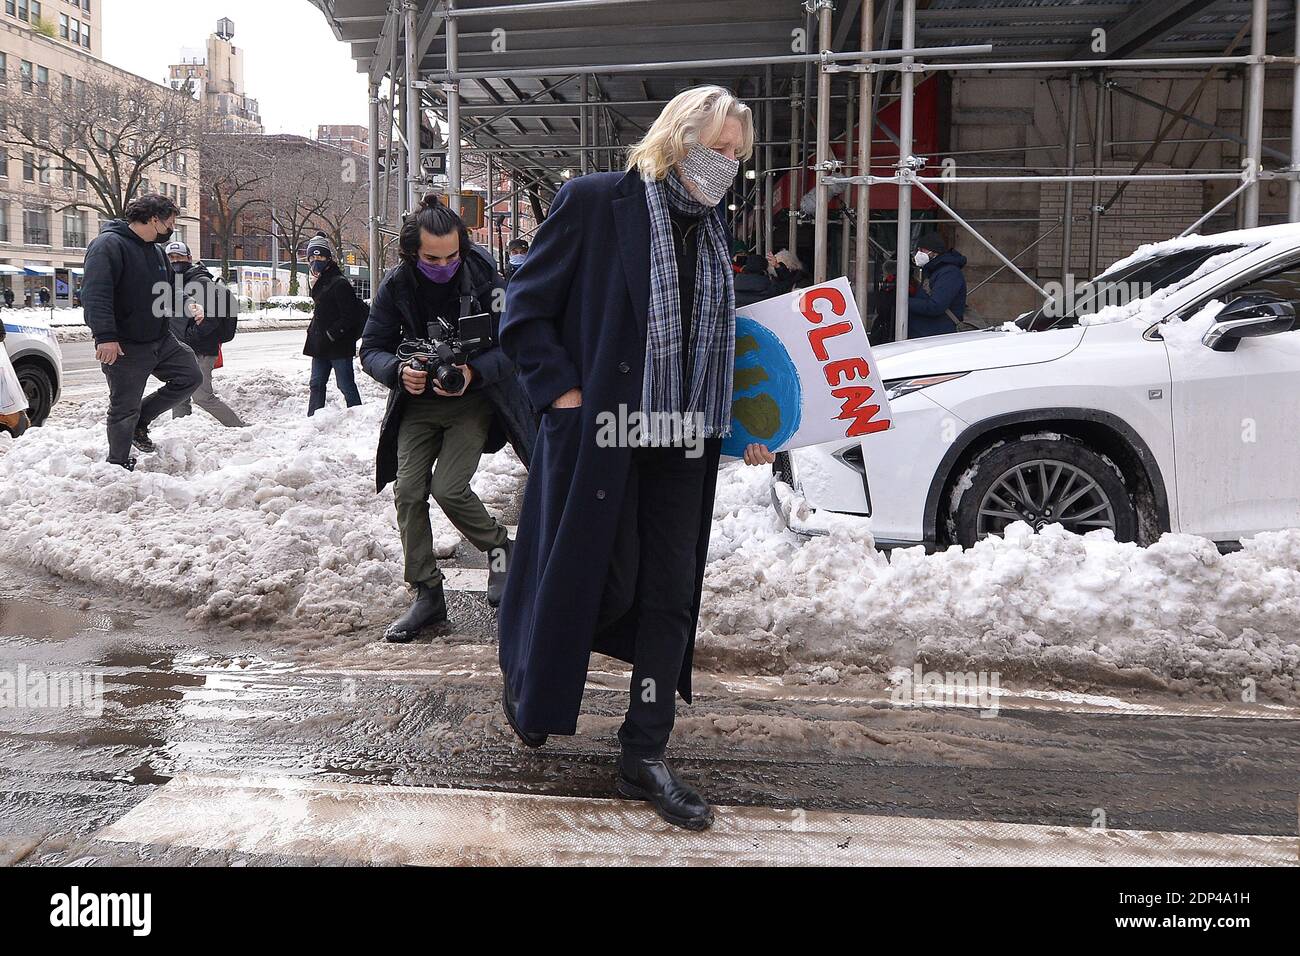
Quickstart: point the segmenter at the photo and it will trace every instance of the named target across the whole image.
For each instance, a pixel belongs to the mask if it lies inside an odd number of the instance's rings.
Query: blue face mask
[[[328,262],[324,261],[313,261],[310,266],[310,271],[314,276],[318,276],[322,274],[328,266]]]
[[[518,266],[524,262],[525,258],[525,254],[516,254],[510,256],[508,261],[511,265]]]

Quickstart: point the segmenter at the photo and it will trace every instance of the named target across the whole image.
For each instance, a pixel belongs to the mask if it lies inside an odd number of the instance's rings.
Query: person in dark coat
[[[313,279],[311,293],[315,308],[307,332],[303,353],[312,358],[308,417],[325,405],[326,388],[332,371],[338,388],[344,396],[348,407],[360,406],[362,401],[355,382],[353,364],[358,339],[366,322],[366,307],[339,266],[328,238],[321,232],[308,241],[307,256]]]
[[[200,307],[188,316],[182,307],[173,308],[171,323],[174,335],[194,352],[202,375],[202,382],[192,397],[192,401],[227,427],[245,427],[246,423],[214,391],[212,379],[222,344],[232,340],[236,332],[239,307],[237,297],[224,283],[218,283],[201,261],[193,264],[191,251],[185,242],[174,240],[166,245],[165,250],[174,272],[173,288],[178,305],[188,294]],[[191,398],[176,405],[172,412],[173,419],[192,415]]]
[[[763,257],[758,255],[747,255],[744,262],[743,271],[735,277],[734,282],[737,309],[760,302],[772,297],[776,294],[774,284],[767,274],[767,264]]]
[[[929,231],[919,237],[912,262],[921,270],[921,286],[909,297],[908,318],[908,338],[917,338],[956,332],[965,312],[967,287],[963,269],[967,261],[960,253],[949,249],[937,231]]]
[[[398,240],[402,262],[382,278],[360,346],[363,370],[391,390],[379,440],[376,469],[377,492],[395,480],[394,493],[403,546],[406,582],[417,591],[413,605],[384,632],[388,642],[404,642],[447,618],[442,574],[434,558],[429,503],[431,495],[454,526],[475,546],[489,555],[488,603],[498,605],[510,564],[511,542],[505,527],[489,514],[469,485],[483,453],[499,451],[508,439],[525,467],[529,464],[537,422],[518,383],[513,366],[496,344],[505,289],[489,253],[472,242],[462,219],[430,193],[403,226]],[[449,342],[458,337],[462,318],[488,313],[492,341],[469,354],[466,364],[457,366],[466,383],[457,391],[446,391],[398,352],[404,341],[428,339]]]
[[[516,238],[511,240],[507,246],[508,258],[504,274],[507,284],[513,275],[526,259],[529,249],[529,245],[527,241],[521,238]]]
[[[6,287],[3,291],[3,298],[5,307],[12,309],[15,298],[12,288]]]
[[[133,471],[137,460],[129,454],[133,445],[147,454],[156,449],[148,428],[159,416],[190,396],[203,380],[193,353],[176,339],[170,328],[171,301],[157,289],[169,287],[170,266],[159,243],[170,241],[179,209],[175,203],[161,194],[146,194],[133,199],[124,211],[125,219],[106,221],[86,251],[83,287],[84,321],[93,334],[97,357],[110,389],[107,417],[108,462]],[[166,384],[145,398],[144,391],[151,375]]]
[[[810,279],[797,256],[791,250],[783,249],[777,253],[767,255],[775,295],[787,294],[797,288],[807,287],[810,283]]]
[[[544,416],[530,470],[512,567],[498,617],[504,715],[526,746],[542,746],[550,734],[574,735],[591,653],[595,650],[633,665],[629,709],[621,730],[617,787],[622,795],[650,802],[666,821],[701,830],[713,821],[708,801],[678,777],[663,757],[674,722],[675,690],[689,703],[694,640],[707,554],[722,437],[730,432],[735,340],[734,295],[728,231],[719,208],[753,142],[751,112],[724,89],[706,85],[678,94],[631,153],[627,173],[597,173],[570,180],[557,193],[528,258],[510,282],[501,345],[516,364],[529,399]],[[659,429],[601,437],[611,419],[635,414],[642,425],[662,413]],[[774,457],[761,445],[745,450],[747,463],[770,463]],[[691,423],[691,440],[666,434],[665,422]]]

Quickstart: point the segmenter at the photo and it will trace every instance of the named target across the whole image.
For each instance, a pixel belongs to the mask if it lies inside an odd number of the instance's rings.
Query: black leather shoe
[[[517,722],[515,714],[515,702],[509,686],[509,681],[503,676],[502,707],[509,725],[514,732],[525,745],[531,748],[539,748],[547,742],[548,736],[544,734],[531,733],[521,729]]]
[[[137,464],[137,459],[134,457],[130,457],[125,463],[116,463],[128,472],[134,472]]]
[[[701,831],[710,827],[714,820],[713,810],[700,793],[677,777],[675,773],[663,759],[631,758],[625,755],[620,761],[617,789],[621,796],[651,802],[658,814],[669,823],[694,831]]]
[[[486,598],[489,605],[494,608],[499,606],[505,587],[514,542],[508,539],[503,546],[490,549],[487,553],[489,565],[489,573]]]
[[[393,643],[406,643],[415,638],[421,630],[446,621],[448,617],[444,591],[441,583],[434,587],[421,584],[417,585],[417,595],[410,608],[387,628],[384,635],[385,641]]]
[[[132,441],[133,444],[136,448],[145,453],[152,453],[156,451],[156,445],[150,438],[147,425],[138,425],[134,431]]]

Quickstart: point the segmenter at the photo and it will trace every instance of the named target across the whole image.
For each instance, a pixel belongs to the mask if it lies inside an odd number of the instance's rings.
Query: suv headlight
[[[954,373],[889,380],[883,383],[889,400],[893,401],[913,392],[938,384],[957,379],[969,373],[967,372]]]

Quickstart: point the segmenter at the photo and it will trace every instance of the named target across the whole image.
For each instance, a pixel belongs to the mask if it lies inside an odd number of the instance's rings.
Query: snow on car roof
[[[1265,243],[1284,241],[1300,244],[1300,223],[1286,223],[1271,226],[1251,228],[1204,235],[1199,234],[1148,243],[1140,246],[1129,256],[1115,262],[1104,270],[1103,274],[1109,273],[1117,268],[1124,267],[1151,256],[1210,245],[1261,245]]]

